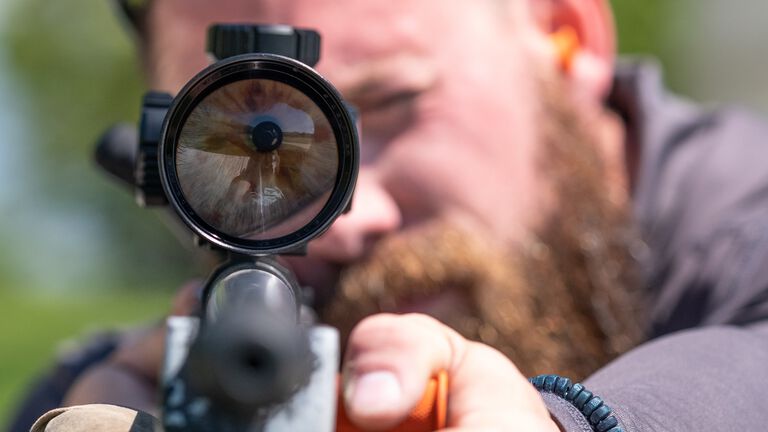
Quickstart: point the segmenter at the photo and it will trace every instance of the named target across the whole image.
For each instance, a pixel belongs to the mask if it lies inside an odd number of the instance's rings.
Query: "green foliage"
[[[130,42],[120,31],[108,8],[108,2],[95,2],[84,0],[68,0],[53,2],[42,0],[26,0],[11,11],[13,15],[6,30],[11,63],[19,71],[27,92],[33,99],[33,110],[44,125],[38,138],[53,145],[46,147],[46,160],[68,163],[88,160],[93,141],[104,125],[119,120],[136,119],[142,88]]]
[[[663,32],[659,31],[664,21],[665,6],[670,0],[610,0],[614,12],[619,42],[619,51],[625,54],[658,55],[664,44]]]
[[[48,272],[67,272],[58,265],[70,265],[81,270],[70,278],[60,278],[58,290],[71,290],[95,287],[158,285],[159,280],[171,288],[190,273],[190,255],[150,211],[138,208],[133,202],[130,191],[118,187],[94,166],[92,154],[96,140],[107,127],[119,121],[136,122],[144,89],[132,42],[110,9],[110,2],[82,0],[26,0],[12,3],[2,37],[14,81],[19,83],[15,109],[24,113],[28,126],[25,131],[24,151],[31,165],[25,171],[30,180],[18,182],[24,198],[18,205],[22,211],[36,212],[18,222],[23,225],[26,219],[36,220],[34,226],[15,226],[9,236],[13,249],[0,250],[0,261],[17,259],[12,265],[0,265],[11,272],[1,276],[7,281],[25,280],[24,264],[33,257],[48,264]],[[33,275],[40,286],[52,279]],[[50,232],[68,232],[64,239]]]
[[[91,331],[108,329],[143,321],[156,319],[169,309],[170,301],[167,294],[153,294],[146,292],[137,295],[126,292],[108,293],[86,297],[43,296],[14,294],[0,290],[0,304],[5,305],[0,316],[0,344],[2,351],[0,362],[0,428],[6,425],[28,384],[30,379],[50,366],[57,350],[67,346],[62,341]]]
[[[93,144],[104,129],[117,121],[137,121],[143,85],[132,42],[115,18],[108,1],[74,0],[15,0],[3,6],[3,25],[0,29],[0,92],[10,87],[13,98],[0,98],[7,111],[18,115],[21,123],[12,125],[23,141],[3,143],[4,156],[19,162],[13,184],[2,185],[14,195],[8,202],[0,201],[0,302],[3,306],[0,322],[0,425],[4,425],[29,380],[49,364],[62,340],[81,336],[86,331],[157,319],[168,309],[168,297],[182,281],[194,274],[191,255],[161,222],[157,213],[136,207],[129,190],[119,187],[97,169],[92,161]]]

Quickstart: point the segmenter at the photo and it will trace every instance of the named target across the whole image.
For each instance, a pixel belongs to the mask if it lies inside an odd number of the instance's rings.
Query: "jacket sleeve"
[[[596,373],[585,382],[585,386],[610,403],[618,419],[626,431],[726,431],[759,429],[768,423],[768,412],[764,396],[768,378],[768,328],[709,327],[681,332],[656,340],[635,350]]]
[[[763,430],[768,424],[768,406],[765,394],[768,383],[768,214],[764,220],[755,220],[714,234],[706,244],[701,244],[680,258],[669,282],[679,284],[672,288],[681,294],[670,307],[670,321],[659,321],[657,327],[664,335],[642,345],[620,357],[584,381],[584,386],[610,406],[624,431],[710,431]],[[590,431],[590,427],[578,410],[553,394],[543,394],[552,414],[566,431]]]

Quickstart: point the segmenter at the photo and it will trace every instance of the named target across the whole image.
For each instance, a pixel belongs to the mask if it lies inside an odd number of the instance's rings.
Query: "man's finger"
[[[418,403],[429,379],[442,370],[447,371],[449,378],[449,426],[461,429],[490,428],[494,430],[557,430],[538,394],[510,361],[499,352],[485,345],[468,341],[446,326],[425,315],[377,315],[364,320],[351,334],[344,367],[346,412],[354,423],[366,430],[386,430],[399,424]]]
[[[467,432],[481,430],[496,431],[559,431],[539,394],[508,358],[498,351],[486,345],[474,342],[468,342],[465,355],[459,364],[454,364],[455,368],[450,375],[448,425],[454,427],[443,432]]]
[[[420,400],[429,379],[439,371],[449,369],[451,358],[460,357],[465,342],[459,335],[433,319],[422,315],[388,315],[384,314],[366,318],[353,330],[348,344],[343,373],[346,408],[349,418],[360,427],[369,430],[384,430],[400,423]]]

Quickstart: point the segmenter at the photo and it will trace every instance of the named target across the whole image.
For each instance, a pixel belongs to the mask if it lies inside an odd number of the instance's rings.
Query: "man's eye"
[[[374,135],[379,138],[390,138],[396,136],[404,130],[411,126],[415,116],[415,105],[421,92],[411,91],[401,91],[403,92],[390,93],[377,98],[358,102],[362,120],[363,133]]]
[[[390,93],[377,98],[362,102],[360,105],[360,109],[364,112],[372,112],[372,113],[385,111],[389,109],[395,108],[399,105],[410,104],[414,102],[419,93],[415,91],[402,91],[400,92]]]

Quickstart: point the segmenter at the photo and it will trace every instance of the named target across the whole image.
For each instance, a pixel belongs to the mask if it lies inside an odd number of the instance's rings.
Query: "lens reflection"
[[[196,213],[208,224],[226,234],[244,239],[267,240],[290,234],[305,226],[318,214],[328,200],[335,182],[338,166],[337,143],[329,122],[318,106],[307,96],[289,85],[272,80],[248,79],[227,84],[208,95],[193,109],[181,129],[176,152],[176,169],[183,195]]]

